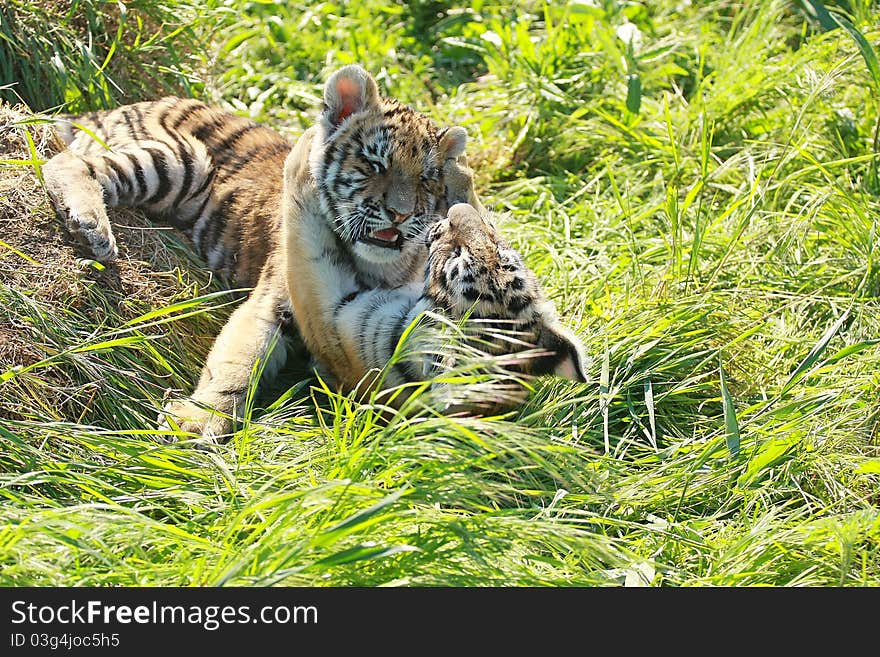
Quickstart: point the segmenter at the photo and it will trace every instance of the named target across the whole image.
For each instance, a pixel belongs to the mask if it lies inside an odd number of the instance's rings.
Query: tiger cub
[[[265,377],[273,377],[284,363],[288,350],[274,347],[278,340],[303,340],[320,367],[333,374],[344,389],[368,372],[387,363],[394,336],[405,327],[402,306],[389,302],[401,294],[417,301],[425,281],[426,258],[425,233],[454,204],[462,201],[481,209],[463,154],[467,135],[463,127],[438,128],[430,119],[396,100],[380,97],[375,80],[357,64],[341,68],[328,78],[320,119],[293,145],[266,127],[189,99],[169,98],[76,117],[62,133],[69,147],[43,165],[44,181],[53,205],[69,231],[95,259],[109,262],[119,254],[105,208],[120,205],[135,206],[185,232],[209,266],[237,286],[254,287],[250,295],[233,313],[213,344],[192,397],[170,404],[164,414],[182,430],[212,437],[226,437],[243,405],[250,377],[258,363]],[[328,300],[334,299],[332,315],[326,312]]]
[[[446,218],[433,225],[428,232],[429,255],[423,294],[432,307],[454,318],[465,317],[474,331],[467,337],[480,351],[493,356],[520,354],[520,359],[508,359],[507,369],[529,375],[555,374],[564,378],[584,382],[586,359],[582,345],[571,331],[560,324],[554,304],[546,298],[534,273],[526,267],[521,257],[502,237],[487,213],[460,203],[450,207]]]
[[[456,203],[426,231],[425,278],[392,288],[363,286],[351,261],[327,262],[322,255],[335,238],[331,229],[323,223],[300,177],[306,174],[289,159],[286,167],[283,222],[289,294],[297,317],[307,317],[300,325],[306,345],[342,389],[366,391],[378,385],[392,392],[379,400],[397,407],[409,396],[396,387],[423,380],[437,372],[437,365],[456,351],[448,344],[425,344],[424,333],[415,332],[415,348],[394,359],[406,328],[432,315],[452,320],[465,320],[465,342],[472,346],[471,355],[506,356],[496,374],[519,373],[527,377],[552,374],[584,383],[587,358],[578,338],[560,323],[553,303],[545,297],[534,273],[525,266],[520,255],[502,239],[488,212],[465,203]],[[521,399],[522,385],[484,388],[494,399],[476,399],[466,394],[468,411],[505,411]]]

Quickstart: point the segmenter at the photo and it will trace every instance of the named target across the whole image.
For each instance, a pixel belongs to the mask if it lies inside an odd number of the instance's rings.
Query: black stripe
[[[120,197],[124,189],[127,195],[131,195],[132,186],[132,182],[125,170],[110,157],[104,157],[103,159],[106,164],[112,169],[116,176],[117,182],[115,193],[117,198],[117,202],[121,201]]]
[[[518,313],[531,303],[532,299],[526,296],[518,295],[510,299],[507,304],[507,310],[513,314]]]
[[[242,258],[241,267],[237,268],[235,266],[241,246],[243,229],[241,220],[234,222],[232,229],[235,235],[235,239],[232,248],[227,248],[223,264],[223,268],[231,273],[239,284],[243,284],[248,286],[253,285],[257,282],[246,279],[247,271],[242,271],[249,258]],[[257,278],[262,274],[258,273]]]
[[[207,261],[207,254],[210,247],[216,241],[216,234],[223,223],[223,214],[222,209],[217,207],[206,220],[206,224],[199,235],[196,245],[199,254]]]
[[[333,312],[334,320],[337,318],[339,312],[348,304],[354,300],[357,296],[361,294],[362,290],[358,290],[351,293],[342,298],[336,305]]]
[[[228,152],[227,157],[215,158],[214,164],[223,168],[218,179],[222,182],[240,174],[243,167],[256,164],[260,164],[270,159],[274,156],[282,154],[286,156],[293,147],[285,141],[263,143],[246,152]],[[278,167],[275,172],[279,181],[282,176],[282,167]]]
[[[211,197],[210,195],[206,195],[196,212],[188,217],[185,217],[178,213],[174,214],[174,219],[172,223],[177,227],[181,229],[189,236],[191,236],[191,231],[194,225],[202,215]]]
[[[158,175],[159,184],[157,189],[145,202],[146,205],[152,205],[167,195],[172,185],[169,170],[167,159],[165,153],[155,148],[148,148],[147,150],[152,160],[154,169]]]
[[[140,136],[137,131],[137,129],[132,120],[129,111],[132,108],[122,108],[120,111],[128,129],[130,135],[134,140],[138,140]]]
[[[409,360],[399,360],[394,363],[392,367],[402,379],[404,383],[411,383],[422,379],[422,373],[414,371],[412,362]]]
[[[140,135],[146,136],[148,133],[145,123],[143,110],[137,105],[131,106],[137,121],[137,125]]]
[[[407,323],[406,321],[410,311],[412,310],[412,305],[406,307],[399,317],[395,319],[392,331],[390,332],[389,347],[388,353],[389,357],[393,354],[400,340],[402,334]]]
[[[359,342],[362,348],[362,352],[370,355],[371,362],[375,364],[380,365],[382,361],[382,356],[379,352],[378,329],[382,316],[378,311],[387,301],[386,294],[376,291],[373,299],[369,304],[365,312],[361,315],[363,319],[361,335]]]
[[[94,132],[100,135],[98,136],[106,137],[103,131],[103,121],[100,112],[93,112],[88,115],[93,124],[95,128]]]
[[[170,129],[167,122],[171,111],[163,111],[159,119],[159,125],[173,142],[176,148],[177,156],[184,171],[181,186],[171,206],[172,210],[178,208],[188,192],[194,176],[194,160],[189,148],[179,136],[179,133]]]
[[[182,145],[178,151],[178,156],[184,171],[183,178],[180,189],[173,202],[172,207],[176,208],[180,206],[190,190],[194,176],[195,165],[193,155]]]
[[[366,334],[366,327],[368,315],[369,312],[372,308],[375,300],[372,300],[366,307],[362,309],[358,315],[360,321],[356,331],[355,342],[355,346],[363,356],[361,346],[365,344]]]
[[[197,139],[207,144],[209,139],[215,136],[218,130],[221,130],[228,120],[228,116],[219,116],[215,115],[209,120],[196,127],[192,132],[193,136]],[[211,150],[213,150],[213,144],[211,144]]]
[[[213,182],[215,178],[216,170],[212,168],[211,170],[197,190],[190,195],[190,199],[194,199],[199,197]]]
[[[353,136],[352,140],[355,146],[354,150],[357,153],[364,151],[363,133],[362,129],[358,129]]]
[[[416,369],[415,363],[411,360],[403,361],[403,367],[408,375],[408,382],[419,381],[423,380],[425,378],[425,374],[422,368]]]
[[[403,383],[412,383],[415,379],[411,378],[407,360],[405,361],[397,360],[392,366],[393,371],[397,372],[398,376],[402,379]]]
[[[470,286],[468,286],[463,289],[461,293],[467,300],[472,301],[476,301],[481,295],[476,289]]]
[[[143,170],[142,166],[136,156],[130,152],[126,152],[125,154],[134,167],[134,173],[138,188],[137,195],[133,194],[133,201],[138,199],[148,192],[145,174]]]
[[[247,389],[247,385],[238,387],[231,388],[227,388],[211,392],[216,392],[216,394],[230,396],[235,396],[243,394]]]
[[[260,127],[255,123],[248,123],[243,126],[236,129],[220,141],[216,146],[217,151],[224,151],[231,148],[238,140],[246,134]]]
[[[394,366],[397,370],[402,375],[405,382],[411,382],[423,379],[423,372],[413,369],[414,365],[411,359],[409,358],[402,361],[397,361]],[[415,302],[410,304],[395,325],[393,335],[396,336],[396,341],[392,346],[392,351],[396,347],[405,328],[407,318],[414,307],[425,300],[424,294]]]
[[[184,109],[179,113],[172,126],[175,131],[180,129],[180,127],[185,121],[201,111],[208,109],[207,105],[198,101],[190,101]],[[177,109],[180,105],[175,105],[170,109]]]
[[[321,253],[315,256],[309,256],[307,260],[317,263],[328,263],[338,268],[349,264],[350,262],[345,253],[333,246],[322,248]],[[369,287],[358,282],[359,287]]]
[[[330,164],[336,159],[337,153],[338,148],[334,145],[331,147],[327,147],[325,151],[324,158],[324,168],[325,174]]]
[[[381,350],[383,347],[378,339],[380,327],[384,317],[381,311],[383,307],[389,304],[390,291],[378,291],[373,301],[370,304],[368,310],[369,314],[364,323],[364,339],[367,341],[364,348],[369,348],[372,354],[374,363],[379,366],[384,365],[387,360],[387,356],[383,356]]]
[[[527,365],[530,373],[538,376],[551,373],[569,354],[574,361],[576,373],[583,378],[578,361],[577,355],[571,351],[571,346],[559,336],[556,335],[551,332],[546,332],[539,341],[541,347],[550,353],[545,355],[533,357]]]
[[[403,379],[407,383],[423,380],[425,374],[419,369],[417,369],[411,358],[395,361],[393,367]],[[405,311],[396,321],[392,334],[389,356],[393,354],[406,325],[406,319],[416,304],[420,303],[426,299],[422,295],[416,302],[409,305]]]
[[[235,199],[237,191],[233,190],[228,192],[222,199],[217,207],[208,220],[208,224],[200,235],[198,246],[201,255],[207,260],[208,254],[214,247],[222,237],[225,232],[228,219],[231,214],[231,206]]]

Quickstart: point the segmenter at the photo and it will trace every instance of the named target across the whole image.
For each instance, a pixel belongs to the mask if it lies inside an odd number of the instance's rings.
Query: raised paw
[[[449,208],[459,203],[466,203],[481,211],[485,210],[474,193],[473,170],[468,166],[466,156],[462,154],[456,158],[448,158],[443,167],[443,176],[445,187],[445,207]]]

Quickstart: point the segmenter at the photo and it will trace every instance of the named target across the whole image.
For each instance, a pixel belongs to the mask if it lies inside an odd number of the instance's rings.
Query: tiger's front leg
[[[285,364],[287,353],[287,342],[293,329],[293,319],[282,270],[275,266],[277,257],[269,260],[257,285],[248,298],[232,314],[215,341],[209,353],[199,381],[193,393],[188,399],[175,401],[166,406],[160,418],[160,429],[172,429],[171,419],[183,432],[196,434],[223,443],[233,433],[235,422],[244,413],[248,391],[255,375],[259,374],[261,382],[273,378]]]

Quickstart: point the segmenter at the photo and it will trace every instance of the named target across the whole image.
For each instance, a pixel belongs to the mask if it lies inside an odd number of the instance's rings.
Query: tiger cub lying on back
[[[200,379],[190,399],[171,403],[164,411],[182,430],[212,437],[227,438],[244,401],[252,370],[260,362],[264,378],[274,376],[286,360],[286,348],[273,348],[277,337],[303,341],[319,367],[343,390],[380,385],[386,387],[423,379],[431,368],[414,360],[396,363],[381,381],[374,375],[387,364],[407,326],[427,310],[437,309],[456,319],[468,313],[513,321],[528,339],[510,343],[510,352],[536,346],[541,353],[519,366],[524,373],[552,373],[583,381],[582,346],[562,325],[518,255],[502,243],[474,193],[471,174],[464,159],[466,132],[461,126],[439,129],[430,119],[395,100],[380,97],[375,80],[362,68],[352,64],[336,71],[327,81],[321,118],[292,145],[272,130],[190,99],[169,98],[76,117],[62,133],[69,148],[48,161],[42,169],[50,199],[69,232],[97,260],[110,261],[119,255],[105,206],[133,205],[185,232],[211,268],[236,285],[254,288],[222,329],[209,354]]]

